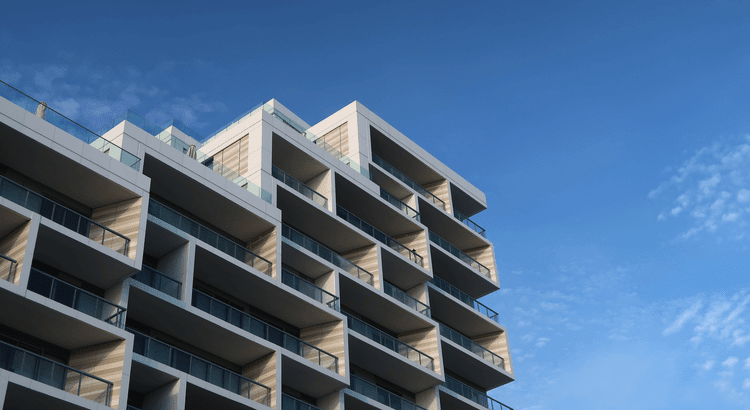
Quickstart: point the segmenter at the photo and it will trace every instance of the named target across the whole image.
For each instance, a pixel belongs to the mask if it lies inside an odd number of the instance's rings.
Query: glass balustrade
[[[405,175],[400,171],[377,156],[373,154],[372,157],[373,162],[417,192],[445,211],[445,203],[439,198]]]
[[[180,297],[181,283],[178,281],[156,270],[145,265],[143,265],[141,271],[132,276],[133,279],[162,292],[174,298],[179,299]]]
[[[391,297],[395,299],[405,305],[428,317],[431,317],[430,309],[427,305],[415,298],[411,296],[389,283],[384,281],[384,292]]]
[[[485,229],[480,226],[464,215],[458,211],[454,209],[454,217],[467,226],[482,236],[486,237]]]
[[[513,409],[477,390],[461,382],[450,376],[445,375],[446,381],[442,386],[482,406],[491,410],[513,410]]]
[[[276,166],[272,166],[272,173],[273,177],[307,197],[319,205],[325,208],[327,207],[327,198],[285,172]]]
[[[323,303],[334,310],[339,311],[339,298],[331,293],[307,281],[285,269],[282,269],[282,283],[321,303]]]
[[[429,282],[433,287],[446,294],[450,295],[496,322],[498,322],[498,313],[471,297],[467,294],[437,276],[433,276],[433,279]]]
[[[498,355],[492,352],[456,331],[441,323],[440,326],[440,334],[460,346],[494,365],[505,369],[504,359]]]
[[[391,194],[385,190],[381,186],[380,191],[380,196],[392,205],[398,208],[407,215],[413,218],[418,221],[422,221],[421,220],[420,214],[414,209]]]
[[[322,410],[317,407],[311,405],[298,399],[292,397],[286,394],[282,394],[282,410]]]
[[[473,269],[482,274],[491,280],[493,280],[489,269],[457,248],[453,245],[438,236],[431,231],[429,231],[429,237],[431,241],[439,246],[468,265]]]
[[[0,279],[6,280],[11,283],[15,283],[15,274],[17,266],[17,261],[5,255],[0,254]]]
[[[374,400],[395,410],[427,410],[384,389],[353,375],[350,375],[351,380],[349,388],[347,390],[357,393]]]

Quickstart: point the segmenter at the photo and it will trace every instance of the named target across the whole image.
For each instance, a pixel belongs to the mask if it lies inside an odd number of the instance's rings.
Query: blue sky
[[[518,381],[491,392],[493,396],[516,409],[750,409],[750,285],[748,281],[750,231],[750,3],[737,1],[395,2],[214,2],[210,8],[190,1],[160,6],[147,2],[23,2],[12,0],[0,3],[0,78],[95,129],[129,108],[160,124],[175,116],[205,136],[258,103],[274,97],[312,124],[357,99],[486,193],[490,209],[474,217],[494,243],[503,289],[483,301],[498,310],[508,331]]]

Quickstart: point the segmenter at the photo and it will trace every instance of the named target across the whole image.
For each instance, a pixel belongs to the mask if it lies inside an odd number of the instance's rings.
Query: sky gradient
[[[490,209],[474,217],[494,243],[502,290],[482,300],[497,311],[508,332],[517,381],[492,391],[492,396],[517,410],[610,409],[750,409],[750,257],[750,3],[737,1],[395,2],[213,2],[210,8],[192,0],[159,6],[148,2],[24,2],[13,0],[0,3],[0,78],[95,131],[128,108],[159,124],[176,117],[205,136],[262,101],[275,98],[312,125],[356,99],[486,193]]]

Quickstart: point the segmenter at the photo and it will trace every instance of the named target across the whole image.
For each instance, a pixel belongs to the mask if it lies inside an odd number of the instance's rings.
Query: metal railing
[[[456,287],[450,284],[437,276],[433,276],[433,279],[429,283],[438,290],[450,295],[496,322],[498,322],[498,313],[471,297]]]
[[[15,283],[15,276],[17,265],[17,261],[5,255],[0,254],[0,279],[4,279],[11,283]]]
[[[366,381],[354,375],[350,375],[351,380],[349,388],[347,390],[357,393],[374,400],[395,410],[427,410],[384,389]]]
[[[165,274],[143,264],[141,271],[132,276],[133,279],[162,292],[174,298],[179,299],[180,297],[181,283]]]
[[[148,213],[170,225],[187,233],[199,239],[207,244],[236,259],[252,267],[269,276],[272,276],[272,266],[271,262],[240,245],[222,236],[210,229],[190,219],[160,203],[151,198],[149,201]]]
[[[331,371],[338,372],[338,358],[325,351],[299,339],[256,318],[211,297],[202,292],[193,289],[192,306],[222,320],[279,346],[306,359],[318,364]]]
[[[29,279],[28,290],[50,299],[88,315],[120,328],[124,327],[123,314],[126,309],[107,300],[62,281],[32,267]]]
[[[491,410],[513,410],[511,407],[507,406],[483,393],[457,380],[450,376],[446,375],[446,381],[442,386],[482,406]]]
[[[282,283],[321,303],[325,304],[329,307],[337,311],[340,311],[339,302],[339,298],[331,293],[307,281],[285,269],[282,269]]]
[[[443,249],[459,259],[468,265],[473,269],[492,280],[491,273],[489,269],[448,242],[438,236],[431,231],[429,231],[429,237],[431,241],[435,243]]]
[[[263,107],[264,103],[260,103],[244,113],[240,115],[208,136],[202,143],[203,147],[209,143],[216,138],[221,134],[232,126],[248,116],[259,110]]]
[[[189,374],[209,383],[267,406],[270,406],[271,389],[266,386],[241,375],[228,370],[150,337],[126,327],[126,330],[135,336],[134,340],[133,353],[137,354]]]
[[[492,352],[455,330],[450,328],[440,322],[440,332],[441,336],[445,337],[467,350],[498,367],[505,368],[504,358]]]
[[[166,129],[173,126],[183,132],[197,141],[199,141],[203,139],[200,134],[188,126],[182,121],[178,119],[174,118],[163,125],[161,129]]]
[[[99,133],[104,134],[122,122],[127,121],[152,135],[156,136],[166,128],[164,127],[160,127],[153,123],[147,120],[142,116],[130,110],[126,110],[123,114],[119,115],[110,121],[100,129]]]
[[[380,196],[394,206],[398,208],[407,215],[421,222],[421,218],[420,213],[411,207],[388,192],[381,187],[380,190]]]
[[[43,103],[31,97],[7,83],[0,81],[0,95],[11,102],[80,140],[124,164],[136,170],[140,170],[140,159],[136,156],[117,145],[103,138],[98,134],[91,131]]]
[[[131,405],[128,405],[126,408],[126,410],[142,410],[138,408]]]
[[[221,163],[214,160],[199,151],[197,153],[205,158],[198,157],[198,161],[203,165],[232,182],[268,203],[272,203],[272,194],[246,179],[230,168],[225,166]]]
[[[130,239],[82,215],[44,197],[0,175],[0,196],[9,200],[73,231],[117,252],[127,256],[128,252]]]
[[[486,237],[486,233],[485,229],[480,226],[463,214],[456,210],[454,210],[454,217],[467,226],[472,229],[479,234],[484,237]]]
[[[364,281],[374,287],[374,276],[370,273],[357,265],[345,259],[338,254],[322,245],[296,230],[282,223],[282,240],[285,239],[291,244],[297,245],[317,255],[323,259]]]
[[[373,162],[401,181],[408,186],[445,211],[446,207],[444,201],[439,198],[405,175],[400,171],[373,153],[372,158]]]
[[[322,410],[317,407],[313,406],[309,404],[286,394],[282,393],[282,410]]]
[[[421,266],[424,266],[423,257],[417,254],[415,250],[411,250],[402,244],[351,213],[339,205],[337,205],[337,215],[359,229],[415,263]]]
[[[424,303],[413,297],[389,283],[384,281],[384,292],[388,295],[405,305],[428,317],[431,317],[430,307]]]
[[[418,364],[431,370],[434,370],[433,358],[389,335],[369,325],[363,321],[352,316],[346,312],[342,312],[347,318],[349,329],[354,331],[397,353]]]
[[[310,199],[324,208],[327,207],[327,198],[285,172],[276,166],[272,166],[272,176]]]
[[[106,380],[63,364],[55,362],[25,350],[0,341],[0,368],[20,375],[47,385],[109,407],[113,387],[113,383]]]

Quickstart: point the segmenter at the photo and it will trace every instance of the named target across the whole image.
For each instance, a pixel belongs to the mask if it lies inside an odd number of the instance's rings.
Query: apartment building
[[[255,107],[205,139],[177,120],[159,127],[130,111],[96,134],[3,82],[0,89],[0,406],[4,410],[47,409],[468,410],[509,409],[486,393],[515,379],[506,332],[495,311],[476,300],[499,289],[494,250],[483,229],[469,218],[488,207],[483,193],[358,102],[353,102],[312,127],[274,99]]]

